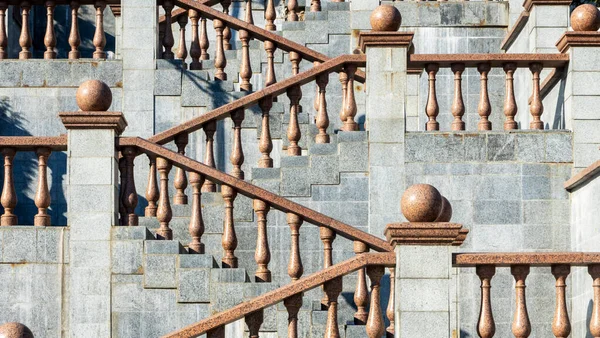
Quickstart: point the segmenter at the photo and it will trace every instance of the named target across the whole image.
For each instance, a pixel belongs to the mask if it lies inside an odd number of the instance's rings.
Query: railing
[[[51,0],[47,1],[37,0],[14,0],[10,1],[0,1],[0,60],[8,59],[8,39],[6,29],[6,17],[8,6],[14,6],[16,11],[21,13],[21,32],[18,40],[21,48],[18,59],[23,60],[32,59],[32,37],[30,31],[30,13],[32,6],[36,5],[45,6],[47,13],[47,22],[46,31],[44,37],[44,45],[46,49],[43,55],[43,59],[56,59],[57,55],[56,50],[57,38],[54,26],[54,10],[56,6],[66,4],[70,5],[71,11],[71,25],[68,40],[71,49],[68,53],[68,59],[80,59],[79,47],[81,43],[80,32],[78,24],[78,12],[81,5],[94,5],[96,12],[96,26],[94,36],[92,42],[95,48],[93,55],[93,59],[106,59],[106,54],[104,50],[106,43],[104,28],[104,16],[103,12],[107,4],[120,4],[120,0]]]
[[[38,211],[34,218],[34,226],[51,226],[50,217],[48,214],[48,209],[51,203],[51,199],[48,186],[47,169],[48,160],[52,151],[63,151],[67,149],[67,138],[65,135],[56,137],[0,137],[0,151],[4,159],[4,182],[0,199],[4,212],[0,218],[0,226],[13,226],[19,224],[17,216],[14,212],[18,202],[15,187],[14,172],[13,168],[14,164],[14,159],[17,152],[32,151],[36,153],[38,160],[38,179],[37,188],[34,201]]]
[[[453,254],[453,267],[476,267],[476,273],[481,281],[481,300],[479,318],[477,325],[477,332],[481,338],[492,338],[496,331],[491,302],[491,281],[497,267],[509,267],[515,280],[515,310],[512,325],[512,331],[515,337],[528,337],[531,333],[531,326],[526,303],[525,282],[531,266],[544,267],[550,267],[552,273],[556,280],[556,299],[554,319],[552,323],[552,332],[557,337],[568,337],[571,331],[566,298],[566,280],[573,266],[586,266],[593,280],[594,298],[591,320],[589,324],[590,333],[595,337],[600,337],[600,253],[573,253],[475,253]]]
[[[425,111],[428,118],[426,125],[426,131],[433,131],[440,130],[437,118],[439,111],[439,106],[436,93],[436,75],[440,68],[450,68],[454,76],[454,96],[451,108],[451,112],[454,118],[450,126],[453,131],[465,130],[465,122],[461,119],[465,113],[462,90],[462,74],[466,68],[476,68],[480,75],[481,86],[478,107],[478,112],[480,119],[477,126],[477,130],[492,130],[492,124],[489,120],[492,110],[489,98],[488,85],[488,74],[492,68],[501,68],[506,74],[506,90],[503,113],[506,117],[504,125],[505,130],[519,129],[515,118],[517,111],[514,84],[514,73],[519,68],[527,68],[532,72],[533,90],[530,102],[530,113],[532,117],[530,124],[530,129],[544,129],[544,124],[541,118],[544,111],[542,99],[546,88],[556,81],[556,73],[554,71],[542,87],[540,83],[540,74],[544,68],[562,69],[569,61],[569,56],[565,54],[415,54],[410,56],[409,69],[425,69],[428,76],[428,98]]]

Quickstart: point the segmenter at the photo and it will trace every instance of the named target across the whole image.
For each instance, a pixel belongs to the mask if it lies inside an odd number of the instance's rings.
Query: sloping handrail
[[[141,152],[166,159],[171,162],[176,166],[188,171],[196,172],[204,176],[208,179],[216,183],[224,184],[231,187],[241,194],[253,199],[259,199],[269,204],[271,207],[287,213],[290,212],[300,216],[306,221],[315,225],[322,226],[329,228],[345,238],[362,242],[370,248],[376,251],[388,252],[393,250],[392,246],[385,241],[375,236],[359,230],[354,227],[336,220],[332,218],[273,193],[245,181],[203,164],[190,158],[170,150],[148,140],[137,137],[121,137],[119,140],[119,147],[132,146],[138,148]]]
[[[336,264],[267,293],[222,312],[216,314],[203,320],[163,336],[163,338],[173,338],[196,337],[211,330],[233,322],[243,318],[247,315],[259,310],[269,307],[283,301],[288,297],[308,291],[336,278],[341,277],[368,266],[395,266],[395,255],[392,251],[388,253],[371,253],[361,254],[340,263]]]

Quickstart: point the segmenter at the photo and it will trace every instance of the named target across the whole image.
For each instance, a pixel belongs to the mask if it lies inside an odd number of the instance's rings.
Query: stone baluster
[[[261,134],[259,144],[259,150],[262,154],[259,160],[258,165],[259,168],[273,168],[273,160],[270,155],[273,148],[273,145],[270,131],[269,116],[270,109],[272,108],[272,98],[273,97],[269,96],[264,98],[259,101],[259,105],[262,112],[262,117]]]
[[[165,0],[163,3],[163,8],[165,12],[165,19],[164,23],[165,27],[165,33],[162,42],[164,49],[162,56],[163,59],[174,59],[174,54],[172,50],[174,44],[174,40],[172,28],[172,10],[174,6],[172,0]]]
[[[311,4],[310,9],[311,12],[320,12],[321,10],[321,4],[320,0],[311,0]]]
[[[223,80],[223,81],[227,80],[227,75],[224,71],[225,66],[226,68],[227,63],[224,51],[224,25],[222,21],[218,19],[213,19],[213,26],[216,32],[216,43],[215,58],[214,65],[216,70],[214,75],[216,79]]]
[[[146,191],[145,196],[148,202],[148,205],[145,209],[145,217],[156,217],[157,209],[157,202],[159,198],[159,193],[157,177],[156,156],[152,155],[148,155],[149,163],[149,171],[148,182]]]
[[[123,196],[123,204],[125,208],[127,216],[126,219],[127,224],[122,225],[137,226],[138,224],[138,216],[134,213],[138,203],[138,197],[137,192],[135,187],[134,174],[134,161],[137,154],[137,150],[132,147],[125,147],[122,153],[125,158],[126,168],[126,183]]]
[[[287,150],[289,156],[301,156],[301,149],[298,143],[301,138],[301,133],[298,120],[298,111],[301,94],[300,95],[301,90],[299,86],[295,86],[288,88],[287,95],[290,100],[290,114],[288,127],[287,132],[287,136],[289,143]]]
[[[565,338],[569,336],[571,332],[571,326],[567,309],[566,294],[566,279],[570,272],[570,265],[566,264],[559,264],[557,265],[552,265],[551,269],[552,273],[556,280],[556,301],[555,312],[552,326],[552,330],[555,337],[560,338]]]
[[[451,63],[451,69],[454,74],[454,96],[453,103],[451,109],[452,115],[455,117],[451,125],[451,130],[458,131],[465,130],[465,122],[461,120],[465,112],[465,108],[463,100],[462,89],[462,74],[465,69],[465,63]]]
[[[106,44],[106,39],[103,24],[103,12],[106,6],[105,1],[95,1],[96,15],[96,28],[95,33],[93,39],[93,43],[95,50],[93,53],[93,59],[106,59],[106,53],[104,52],[104,48]]]
[[[79,59],[80,57],[79,47],[81,42],[78,21],[78,11],[80,6],[79,1],[71,1],[70,5],[71,9],[71,26],[68,41],[71,49],[68,54],[68,59],[72,60]]]
[[[512,326],[512,331],[516,338],[528,338],[531,332],[531,326],[527,310],[525,290],[525,280],[531,268],[527,265],[513,265],[511,268],[511,273],[514,277],[515,281],[516,299],[516,306]]]
[[[600,337],[600,264],[593,264],[588,266],[588,272],[591,276],[593,280],[593,298],[592,313],[589,320],[589,328],[591,335],[595,338]]]
[[[439,64],[426,64],[426,70],[428,74],[429,91],[428,98],[426,106],[426,113],[428,117],[428,121],[426,124],[426,131],[435,131],[439,130],[439,124],[436,119],[439,113],[439,107],[437,99],[436,90],[436,75],[439,70]]]
[[[252,70],[250,62],[249,43],[251,39],[250,35],[247,30],[241,29],[239,31],[239,38],[241,42],[242,48],[242,58],[240,68],[240,76],[241,80],[240,85],[240,89],[246,91],[252,91],[252,85],[250,82],[252,75]],[[253,25],[252,10],[251,6],[252,2],[251,0],[246,0],[245,21],[249,24]]]
[[[17,197],[14,184],[13,171],[13,162],[16,151],[14,148],[3,148],[1,152],[4,158],[4,182],[0,201],[4,209],[4,213],[0,218],[0,226],[8,226],[17,225],[18,221],[17,217],[14,213],[17,203]]]
[[[330,138],[327,133],[327,129],[329,125],[329,119],[327,110],[326,93],[326,86],[327,86],[329,77],[328,74],[322,74],[317,77],[318,95],[316,99],[317,105],[317,109],[316,125],[318,129],[318,133],[315,138],[315,143],[330,143]]]
[[[322,225],[319,230],[320,230],[320,238],[323,243],[324,251],[324,256],[323,267],[327,268],[333,265],[332,248],[332,244],[336,237],[336,233],[331,229]],[[328,306],[329,301],[327,292],[324,288],[324,295],[321,301],[322,305]]]
[[[245,316],[245,322],[248,327],[249,334],[249,338],[259,338],[259,331],[262,324],[264,320],[264,316],[263,311],[262,309],[255,312],[249,314]]]
[[[347,91],[348,77],[345,71],[341,70],[339,73],[339,80],[341,84],[342,88],[342,96],[340,114],[339,112],[340,119],[342,123],[346,121],[345,115],[346,95]]]
[[[183,205],[188,204],[188,198],[185,193],[185,189],[187,188],[188,184],[186,174],[184,169],[178,167],[175,174],[174,181],[174,186],[176,190],[173,200],[173,205]],[[188,133],[183,133],[179,134],[175,137],[175,143],[177,147],[179,155],[185,155],[185,149],[189,141]]]
[[[188,53],[185,38],[186,26],[188,22],[188,15],[183,14],[178,17],[178,23],[180,28],[179,31],[180,32],[179,37],[179,44],[175,58],[182,61],[182,65],[183,69],[187,69],[187,64],[185,63]]]
[[[8,41],[6,31],[6,12],[8,8],[7,2],[3,1],[0,4],[0,61],[8,58],[7,50],[8,46]]]
[[[518,128],[517,122],[514,119],[516,115],[518,110],[514,91],[514,72],[516,71],[517,67],[516,63],[506,63],[503,67],[506,74],[506,92],[504,106],[504,114],[506,118],[504,125],[504,130],[513,130]]]
[[[340,334],[338,324],[338,298],[342,291],[342,279],[343,278],[339,277],[324,283],[323,286],[327,301],[327,311],[328,309],[324,338],[340,338]]]
[[[206,334],[206,338],[225,338],[225,327],[223,326],[219,326],[221,327],[218,327],[208,331]]]
[[[299,216],[293,213],[287,213],[287,222],[290,228],[291,232],[291,246],[289,262],[288,267],[288,274],[293,281],[297,280],[302,276],[303,272],[303,267],[301,258],[300,254],[299,233],[300,228],[304,220]]]
[[[225,210],[225,214],[223,226],[222,245],[224,252],[222,259],[222,268],[238,268],[238,260],[235,254],[235,250],[238,244],[236,232],[235,232],[233,211],[234,203],[237,193],[233,188],[227,185],[222,185],[221,192],[224,200]]]
[[[35,204],[38,209],[38,214],[34,218],[34,226],[51,226],[51,219],[47,212],[47,210],[51,202],[51,197],[49,192],[47,174],[47,166],[49,157],[51,153],[51,149],[42,147],[36,149],[36,153],[38,157],[38,181],[37,188],[34,200]]]
[[[271,282],[271,272],[268,267],[271,257],[267,232],[267,215],[270,209],[269,205],[265,202],[256,198],[253,202],[253,207],[257,217],[257,222],[258,230],[255,256],[255,260],[257,264],[257,269],[255,275],[256,282]]]
[[[265,29],[267,30],[274,31],[276,30],[276,26],[274,22],[276,18],[276,12],[274,2],[274,0],[266,0],[267,2],[265,8]]]
[[[313,102],[313,107],[315,111],[315,113],[318,113],[319,105],[319,87],[317,83],[316,83],[318,79],[319,76],[318,75],[315,79],[315,94]],[[317,67],[322,63],[318,61],[313,61],[313,68]],[[316,116],[315,118],[315,124],[316,122]]]
[[[119,225],[127,225],[128,221],[127,212],[124,203],[124,199],[125,191],[127,187],[127,168],[126,159],[123,155],[120,159],[119,157],[118,166],[120,175],[119,196]]]
[[[480,116],[480,120],[478,123],[478,130],[483,131],[492,129],[491,121],[490,123],[489,118],[491,111],[491,105],[489,100],[488,87],[488,76],[491,66],[489,63],[482,63],[477,65],[477,69],[480,74],[480,98],[478,106],[478,113]]]
[[[156,233],[159,239],[172,240],[172,231],[169,227],[169,224],[172,218],[172,211],[170,206],[168,176],[173,165],[166,159],[159,157],[156,160],[157,169],[160,175],[160,193],[156,215],[159,222],[160,226]]]
[[[363,325],[367,323],[368,315],[367,309],[369,301],[369,293],[367,287],[365,268],[358,269],[358,273],[356,285],[356,289],[354,295],[354,301],[356,305],[357,309],[356,313],[354,315],[354,323],[358,325]],[[354,241],[353,246],[354,253],[357,255],[363,254],[368,252],[369,250],[368,246],[364,243],[359,241]]]
[[[298,21],[299,17],[298,16],[298,1],[296,0],[288,0],[287,7],[288,11],[287,16],[287,21]]]
[[[30,33],[29,28],[29,18],[31,7],[30,1],[22,1],[21,4],[22,14],[21,12],[22,17],[21,32],[19,39],[19,43],[21,50],[19,53],[19,59],[23,60],[30,59],[32,55],[31,50],[32,42]]]
[[[192,189],[192,206],[189,227],[189,232],[192,240],[188,246],[190,254],[205,254],[205,247],[201,240],[201,238],[205,230],[202,214],[201,195],[201,188],[205,180],[204,176],[196,172],[189,172],[189,179]]]
[[[347,78],[348,80],[346,89],[346,93],[344,103],[344,115],[345,119],[341,130],[346,131],[358,131],[358,124],[354,121],[357,111],[357,107],[355,98],[354,93],[354,77],[357,67],[351,64],[345,66],[345,70],[347,74]]]
[[[224,50],[231,50],[232,47],[231,42],[231,29],[227,26],[225,26],[223,32],[223,42]],[[231,2],[231,0],[222,0],[221,4],[223,8],[223,12],[228,15],[229,15],[229,9]],[[214,19],[213,21],[213,26],[214,24]]]
[[[233,122],[234,135],[233,144],[233,148],[230,157],[231,162],[233,167],[231,173],[231,175],[240,179],[244,180],[244,173],[241,167],[244,161],[244,155],[242,145],[241,126],[244,119],[245,112],[244,108],[240,108],[231,113],[231,118]]]
[[[369,266],[367,269],[367,274],[369,277],[371,284],[371,296],[369,313],[366,325],[366,333],[369,338],[378,338],[382,337],[385,331],[385,327],[380,302],[380,292],[381,294],[380,285],[381,279],[384,273],[384,267],[380,266]]]
[[[56,39],[54,27],[54,16],[55,0],[46,0],[45,4],[47,12],[47,25],[44,39],[44,43],[46,50],[44,53],[44,59],[56,59],[56,53],[54,49],[56,45]]]
[[[481,265],[476,267],[476,272],[481,282],[480,286],[481,290],[481,300],[480,311],[477,326],[477,332],[481,338],[492,338],[495,333],[495,321],[494,321],[491,303],[491,280],[495,273],[495,266],[491,265]]]
[[[208,51],[210,45],[208,37],[207,28],[207,21],[205,17],[201,17],[201,25],[200,46],[201,53],[200,57],[200,60],[209,60],[210,58]]]
[[[298,338],[298,313],[302,305],[302,298],[303,294],[301,293],[289,297],[284,300],[284,305],[288,313],[288,333],[287,338]]]
[[[203,68],[200,62],[201,52],[200,40],[199,31],[199,22],[200,16],[198,11],[190,9],[188,12],[188,15],[191,22],[191,37],[190,52],[191,62],[189,66],[190,70],[199,70]]]
[[[532,63],[529,68],[532,73],[533,79],[533,87],[532,100],[530,106],[530,112],[533,119],[530,123],[530,129],[543,130],[545,125],[541,119],[544,109],[542,100],[540,92],[540,74],[544,66],[540,63]]]
[[[389,267],[390,276],[389,274],[390,286],[388,304],[386,311],[386,316],[390,324],[386,329],[386,337],[391,338],[395,337],[394,318],[394,314],[395,292],[395,267]]]
[[[265,77],[265,88],[276,83],[276,78],[274,66],[274,53],[276,49],[276,45],[271,41],[265,39],[264,46],[267,57],[267,65]],[[274,98],[273,102],[276,101],[275,98]]]
[[[163,22],[161,23],[159,23],[158,31],[158,44],[157,48],[159,56],[160,57],[162,57],[164,50],[164,48],[162,44],[165,36],[165,23]]]
[[[205,153],[204,164],[212,168],[216,167],[215,163],[214,154],[214,135],[216,131],[216,121],[209,121],[203,125],[203,129],[205,133],[206,137],[206,148]],[[202,192],[216,192],[216,185],[212,182],[210,180],[206,180],[202,188]]]

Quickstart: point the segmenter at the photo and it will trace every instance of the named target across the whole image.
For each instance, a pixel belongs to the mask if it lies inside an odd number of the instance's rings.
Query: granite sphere
[[[452,207],[450,203],[447,199],[446,197],[442,196],[442,210],[439,215],[435,221],[436,222],[450,222],[452,215]]]
[[[77,104],[82,111],[107,111],[112,103],[112,94],[108,85],[101,81],[97,80],[89,80],[82,83],[77,90],[76,95]]]
[[[428,184],[416,184],[409,187],[404,193],[401,200],[401,210],[406,219],[410,222],[435,222],[442,210],[443,204],[442,196],[436,188]]]
[[[579,6],[572,12],[571,17],[571,25],[574,31],[597,31],[600,27],[600,14],[597,7],[591,4],[584,4]]]
[[[370,23],[373,31],[387,31],[394,32],[398,30],[401,24],[402,18],[400,13],[396,7],[389,5],[380,5],[373,11],[370,17]]]
[[[11,322],[0,325],[0,338],[32,338],[34,337],[32,332],[29,328],[24,325],[20,323],[14,322]]]

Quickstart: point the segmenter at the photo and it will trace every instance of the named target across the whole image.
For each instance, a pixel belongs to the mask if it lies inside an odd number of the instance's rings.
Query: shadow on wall
[[[37,155],[31,151],[18,152],[14,158],[13,175],[18,202],[15,213],[18,217],[18,225],[32,225],[34,217],[37,211],[34,200],[38,177],[38,166]],[[52,152],[48,162],[49,184],[51,199],[51,203],[48,213],[51,217],[51,225],[67,225],[66,214],[67,210],[65,193],[66,173],[66,154],[62,152]],[[27,122],[21,114],[13,109],[7,97],[0,97],[0,136],[32,136],[27,130],[24,124]],[[0,176],[0,186],[4,186],[4,172]],[[0,205],[0,212],[4,214],[4,210]]]

